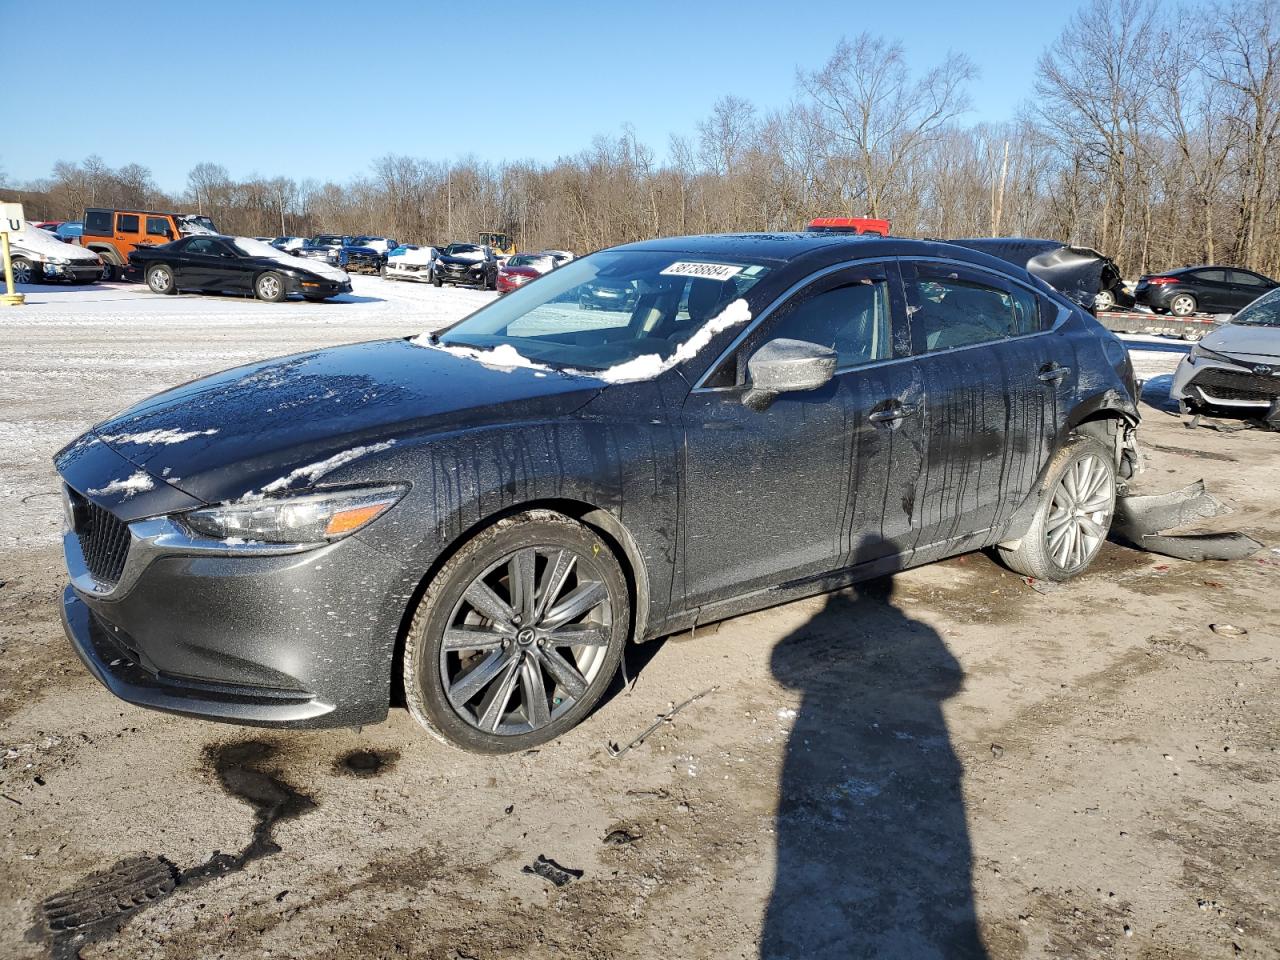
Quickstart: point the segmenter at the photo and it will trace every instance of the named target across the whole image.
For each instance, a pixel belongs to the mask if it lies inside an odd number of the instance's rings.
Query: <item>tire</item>
[[[1188,316],[1197,311],[1198,305],[1194,296],[1184,293],[1178,293],[1170,300],[1169,309],[1174,316],[1181,317]]]
[[[26,258],[18,256],[11,259],[13,278],[14,284],[34,284],[40,282],[40,272],[36,270],[35,264]]]
[[[275,303],[283,301],[287,295],[284,279],[281,275],[273,271],[267,271],[256,278],[254,284],[255,295],[262,301]]]
[[[1109,311],[1115,308],[1116,304],[1116,299],[1114,294],[1109,290],[1103,290],[1095,295],[1094,304],[1095,311]]]
[[[440,277],[433,274],[431,282],[435,287],[439,288],[443,286],[443,282]]]
[[[380,278],[385,279],[387,278],[387,269],[385,265],[384,265],[379,268],[379,274]]]
[[[495,754],[524,750],[560,736],[579,723],[601,699],[618,668],[632,625],[627,577],[608,543],[592,529],[557,512],[533,510],[500,520],[465,543],[436,573],[414,612],[406,638],[402,667],[406,704],[411,715],[436,739],[471,752]],[[552,641],[569,636],[590,637],[591,643],[571,645]],[[558,582],[551,601],[544,610],[540,599]],[[491,616],[485,616],[469,599],[473,595]],[[484,646],[464,647],[471,634]],[[514,576],[520,569],[528,569],[527,580]],[[558,610],[559,623],[548,620]]]
[[[116,265],[102,257],[102,268],[99,278],[101,282],[110,282],[116,278],[117,269]]]
[[[1052,459],[1032,523],[1016,547],[997,546],[1001,561],[1017,573],[1048,581],[1066,581],[1085,571],[1096,556],[1106,538],[1114,512],[1117,483],[1112,450],[1095,437],[1076,434]],[[1097,508],[1081,517],[1073,516],[1078,499],[1072,491],[1078,482],[1095,483],[1095,478],[1101,489],[1091,495],[1084,505],[1097,504]],[[1083,520],[1097,532],[1089,533]]]
[[[164,295],[172,295],[177,293],[176,280],[171,268],[164,264],[157,264],[148,268],[146,274],[146,283],[153,293]]]

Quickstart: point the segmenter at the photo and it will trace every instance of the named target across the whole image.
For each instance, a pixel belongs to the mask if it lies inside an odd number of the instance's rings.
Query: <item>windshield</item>
[[[530,255],[517,255],[509,258],[506,265],[510,267],[521,266],[550,266],[552,262],[550,257]]]
[[[482,249],[479,245],[467,243],[455,243],[449,245],[444,252],[449,255],[465,254],[470,253],[483,253]]]
[[[489,349],[506,345],[528,359],[545,364],[585,370],[605,370],[650,354],[667,361],[685,341],[753,287],[770,268],[750,261],[727,261],[669,251],[603,251],[571,262],[543,276],[538,283],[519,288],[450,329],[439,338],[444,345]]]
[[[1275,327],[1280,327],[1280,290],[1275,290],[1261,297],[1239,312],[1229,321],[1233,324]]]

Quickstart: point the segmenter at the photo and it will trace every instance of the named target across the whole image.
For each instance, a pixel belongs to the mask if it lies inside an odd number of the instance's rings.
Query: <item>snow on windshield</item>
[[[520,368],[594,378],[612,384],[653,379],[681,363],[691,359],[707,346],[715,335],[732,327],[747,323],[752,318],[749,306],[743,298],[730,303],[684,342],[666,359],[655,353],[642,355],[603,370],[582,370],[571,368],[554,368],[523,356],[510,344],[503,344],[491,349],[439,344],[431,334],[421,335],[410,341],[416,345],[439,350],[508,372]]]
[[[265,242],[246,237],[237,237],[232,240],[236,247],[249,256],[271,259],[284,265],[309,271],[320,276],[340,282],[346,282],[351,279],[346,272],[332,266],[322,260],[302,258],[291,255]]]

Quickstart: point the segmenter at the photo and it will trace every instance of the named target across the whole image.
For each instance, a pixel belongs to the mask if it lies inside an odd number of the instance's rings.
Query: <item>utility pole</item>
[[[452,209],[451,170],[447,175],[447,242],[453,242]]]
[[[1007,179],[1009,151],[1009,143],[1007,139],[1004,143],[1002,165],[997,192],[993,184],[993,189],[992,236],[1000,236],[1005,191]]]

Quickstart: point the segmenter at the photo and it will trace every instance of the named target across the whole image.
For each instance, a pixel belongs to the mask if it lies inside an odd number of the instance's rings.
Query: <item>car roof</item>
[[[944,241],[836,233],[784,232],[780,233],[744,233],[701,235],[663,238],[626,244],[612,249],[662,252],[725,257],[745,257],[764,262],[792,265],[804,264],[814,269],[848,260],[901,256],[943,258],[967,262],[1003,273],[1039,288],[1048,288],[1021,267],[1003,259],[969,248]]]

